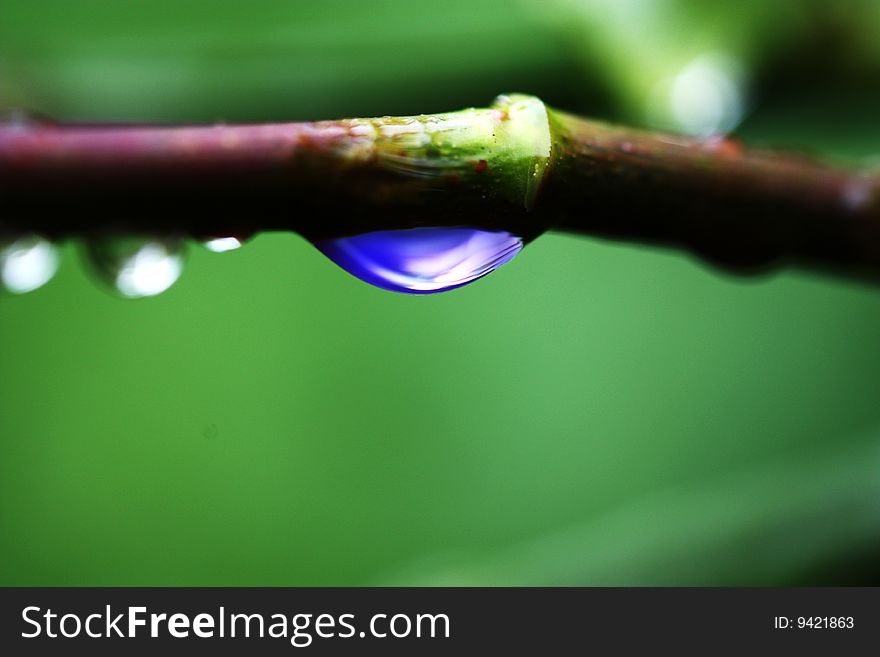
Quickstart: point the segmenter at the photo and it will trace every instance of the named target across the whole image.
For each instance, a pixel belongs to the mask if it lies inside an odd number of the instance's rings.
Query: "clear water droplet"
[[[351,274],[372,285],[391,291],[413,294],[429,294],[454,289],[478,279],[510,261],[523,247],[522,239],[506,231],[490,231],[467,228],[415,228],[402,230],[379,231],[341,238],[319,240],[314,243],[325,255]]]
[[[225,237],[215,237],[203,240],[201,242],[204,247],[210,251],[216,253],[221,253],[236,250],[242,246],[244,241],[242,238],[231,236],[227,236]]]
[[[91,239],[87,244],[87,253],[99,275],[105,280],[122,296],[128,298],[138,298],[156,296],[171,287],[181,275],[185,245],[182,239],[149,237],[121,237],[115,236]]]
[[[40,288],[53,278],[58,268],[59,260],[57,247],[45,238],[32,234],[19,237],[10,242],[0,243],[0,281],[6,290],[15,294],[23,294]]]

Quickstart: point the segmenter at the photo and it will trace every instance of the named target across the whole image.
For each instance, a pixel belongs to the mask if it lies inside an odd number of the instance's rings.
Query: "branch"
[[[199,236],[248,234],[266,230],[293,230],[313,239],[416,226],[468,226],[511,231],[529,240],[550,229],[686,249],[722,266],[745,272],[783,262],[880,280],[880,179],[876,174],[840,169],[797,156],[749,151],[730,139],[697,140],[615,127],[558,112],[529,96],[501,96],[492,107],[432,115],[257,125],[176,126],[67,126],[44,123],[0,125],[0,185],[6,230],[43,232],[54,238],[109,231],[159,232]]]

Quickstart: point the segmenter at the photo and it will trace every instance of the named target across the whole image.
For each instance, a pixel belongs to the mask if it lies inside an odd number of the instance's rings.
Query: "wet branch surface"
[[[547,210],[554,215],[554,228],[619,239],[683,247],[718,265],[740,272],[758,271],[787,261],[804,266],[826,268],[873,278],[880,276],[880,178],[877,174],[836,168],[803,156],[749,150],[738,141],[720,138],[699,140],[630,130],[561,115],[554,175],[547,180]]]
[[[777,264],[791,264],[880,281],[880,179],[877,174],[833,167],[801,156],[751,151],[732,139],[691,139],[612,126],[550,110],[534,97],[500,97],[492,107],[438,115],[256,125],[176,126],[81,126],[20,122],[0,125],[0,195],[4,206],[0,230],[38,232],[57,238],[108,232],[171,233],[198,237],[247,234],[269,230],[293,230],[311,239],[418,226],[464,226],[511,231],[529,240],[549,229],[688,250],[713,263],[738,272],[761,271]]]

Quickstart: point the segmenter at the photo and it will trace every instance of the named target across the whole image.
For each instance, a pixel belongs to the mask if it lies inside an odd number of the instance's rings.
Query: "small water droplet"
[[[231,236],[227,236],[225,237],[215,237],[203,240],[201,242],[204,247],[210,251],[216,253],[221,253],[239,249],[244,244],[244,239],[239,237]]]
[[[47,240],[37,235],[30,234],[19,237],[10,242],[0,243],[0,281],[6,290],[15,294],[23,294],[38,289],[47,283],[56,273],[59,261],[57,247]]]
[[[314,243],[325,255],[351,274],[377,287],[392,291],[413,294],[430,294],[454,289],[482,277],[508,262],[522,249],[523,243],[519,237],[505,231],[490,231],[467,228],[416,228],[401,230],[379,231],[342,238],[319,240]]]
[[[185,245],[182,239],[175,238],[139,237],[126,237],[112,236],[91,239],[87,244],[87,253],[98,274],[112,286],[118,293],[127,298],[138,298],[154,296],[162,293],[173,285],[181,275]]]

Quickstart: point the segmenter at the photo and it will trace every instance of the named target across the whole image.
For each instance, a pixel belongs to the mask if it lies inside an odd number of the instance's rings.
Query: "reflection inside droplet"
[[[489,231],[466,228],[416,228],[412,229],[371,232],[355,236],[315,241],[315,245],[328,257],[351,274],[375,286],[392,291],[414,294],[426,294],[446,291],[469,283],[489,273],[512,259],[523,247],[521,238],[504,231]]]
[[[123,296],[129,298],[137,298],[154,296],[163,292],[176,282],[182,272],[184,245],[181,240],[137,237],[110,237],[90,241],[88,245],[88,253],[98,272],[105,279]]]
[[[38,289],[47,283],[54,275],[58,268],[58,254],[57,249],[52,243],[37,235],[26,235],[18,238],[8,244],[0,245],[0,279],[4,288],[13,294],[22,294]]]
[[[182,265],[179,255],[169,253],[162,244],[147,244],[122,266],[115,283],[122,294],[128,297],[140,297],[157,295],[169,288],[177,279],[181,273]]]
[[[204,247],[213,252],[220,253],[235,250],[241,247],[243,243],[241,239],[231,236],[229,237],[218,237],[205,240],[202,243]]]

